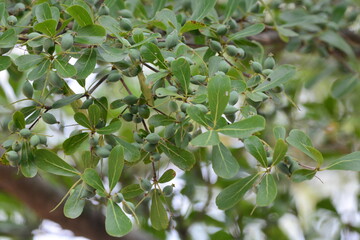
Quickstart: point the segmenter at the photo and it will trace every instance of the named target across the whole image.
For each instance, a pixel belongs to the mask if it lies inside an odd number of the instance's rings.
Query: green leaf
[[[174,118],[160,114],[158,114],[151,116],[148,120],[148,124],[155,127],[162,126],[166,126],[175,122],[176,120]]]
[[[267,206],[271,204],[275,199],[277,195],[277,186],[275,181],[272,175],[270,174],[266,174],[264,178],[262,180],[259,186],[258,193],[257,191],[256,204],[259,206]]]
[[[98,20],[99,24],[105,28],[108,33],[108,34],[112,34],[117,37],[120,42],[126,47],[130,47],[130,43],[121,36],[122,29],[120,27],[119,22],[112,17],[110,16],[100,16]]]
[[[319,38],[323,41],[334,47],[339,49],[351,57],[355,57],[354,52],[350,45],[346,42],[340,34],[329,30],[322,33]]]
[[[189,106],[186,110],[187,113],[190,118],[196,122],[202,125],[207,127],[211,125],[212,125],[211,120],[204,114],[200,111],[199,112],[199,108],[195,106]]]
[[[159,145],[160,149],[167,155],[172,163],[178,167],[183,170],[190,170],[196,162],[193,154],[190,152],[186,150],[179,148],[168,142],[159,141]]]
[[[77,21],[77,23],[82,27],[93,24],[93,21],[91,15],[86,9],[79,5],[73,5],[69,7],[65,10]]]
[[[123,194],[125,200],[128,200],[136,197],[145,192],[141,189],[141,188],[139,184],[131,184],[127,186],[123,188],[122,188],[120,192]]]
[[[56,71],[57,69],[57,74],[62,78],[69,78],[73,76],[77,73],[76,70],[76,68],[68,62],[63,61],[63,60],[56,59],[54,59],[54,64]]]
[[[95,50],[93,49],[95,48],[87,48],[80,57],[77,61],[74,66],[77,72],[76,77],[79,79],[84,79],[88,77],[94,70],[96,65],[96,59],[97,55]]]
[[[265,25],[261,23],[257,23],[259,24],[254,24],[234,34],[231,34],[229,37],[228,41],[239,40],[247,37],[256,35],[260,33],[265,29]]]
[[[164,58],[158,47],[153,43],[148,43],[143,45],[142,45],[140,49],[141,57],[146,61],[154,64],[162,68],[166,69],[167,67],[164,61]]]
[[[214,9],[216,2],[216,0],[198,0],[194,2],[193,13],[191,17],[191,19],[197,21],[201,21],[210,11]]]
[[[100,109],[96,104],[92,104],[88,109],[89,119],[90,125],[95,127],[99,122],[100,120]]]
[[[74,154],[85,140],[88,139],[89,134],[87,133],[79,133],[81,134],[74,135],[64,141],[63,144],[64,153],[67,155],[69,155]]]
[[[103,26],[97,25],[88,25],[84,27],[83,27],[78,30],[78,33],[75,38],[75,42],[85,44],[94,44],[98,45],[103,43],[105,41],[106,31]]]
[[[169,223],[168,215],[164,206],[162,202],[162,198],[161,193],[160,191],[155,189],[152,194],[152,201],[150,211],[150,217],[151,223],[153,228],[159,231],[167,228]]]
[[[320,152],[314,148],[310,139],[305,133],[299,130],[295,129],[290,131],[289,135],[286,139],[287,142],[294,147],[300,150],[308,156],[319,163],[320,166],[322,162],[322,156]]]
[[[328,166],[324,169],[331,170],[343,170],[360,171],[360,151],[357,151],[344,156],[340,158],[329,162]]]
[[[110,62],[118,62],[122,60],[126,57],[127,53],[126,50],[108,46],[107,44],[102,44],[96,48],[99,54],[105,61]]]
[[[147,76],[146,79],[146,84],[152,85],[159,80],[167,76],[170,73],[167,71],[161,71],[154,73]]]
[[[10,68],[11,62],[11,58],[8,56],[0,56],[0,71],[2,71],[8,68],[9,66]]]
[[[76,114],[75,112],[74,119],[75,121],[82,126],[83,126],[89,129],[92,129],[92,125],[90,124],[89,120],[85,114],[81,112],[77,112]]]
[[[28,75],[28,80],[35,80],[40,78],[45,75],[49,70],[50,72],[50,65],[51,63],[49,59],[47,59],[43,61],[32,70]]]
[[[240,0],[228,0],[227,5],[226,3],[226,8],[224,18],[225,16],[224,22],[226,22],[231,18],[232,14],[237,8],[239,4]]]
[[[359,77],[358,75],[354,75],[354,76],[347,77],[343,79],[339,79],[335,81],[332,85],[331,90],[331,95],[335,98],[341,98],[355,89],[359,81]]]
[[[217,129],[219,132],[231,137],[238,138],[245,138],[250,136],[254,133],[263,130],[265,127],[265,120],[262,116],[256,115],[258,116],[253,116],[229,125]]]
[[[38,5],[37,5],[35,9],[35,15],[38,22],[43,22],[49,19],[52,19],[52,14],[51,9],[48,3],[46,2],[43,3]]]
[[[161,24],[156,26],[164,30],[168,33],[172,32],[174,29],[178,30],[180,26],[180,25],[177,20],[175,13],[175,12],[169,9],[164,9],[162,10],[156,14],[155,19],[159,21],[160,23]]]
[[[283,160],[287,152],[288,148],[288,146],[283,139],[278,139],[275,146],[272,161],[272,165],[274,166],[276,165]]]
[[[211,158],[212,164],[212,166],[215,172],[219,177],[226,178],[231,178],[235,176],[238,172],[240,168],[240,167],[237,161],[233,156],[229,149],[224,145],[224,144],[220,143],[217,145],[213,146]]]
[[[16,111],[13,115],[12,117],[13,121],[13,122],[16,128],[21,129],[25,128],[26,124],[25,119],[25,117],[23,113],[19,111]]]
[[[158,180],[159,183],[165,183],[169,182],[173,179],[175,178],[176,174],[176,173],[173,169],[169,169],[165,172],[164,172]]]
[[[85,183],[94,188],[102,193],[106,193],[106,192],[101,179],[98,173],[95,169],[91,168],[87,168],[81,176],[82,179]]]
[[[189,86],[190,84],[190,76],[191,78],[190,70],[190,66],[187,60],[183,58],[178,58],[180,59],[174,60],[171,64],[171,70],[174,75],[185,93],[185,95],[187,95]]]
[[[109,200],[107,204],[106,214],[105,227],[107,233],[111,236],[116,237],[120,237],[125,235],[131,231],[132,227],[132,223],[122,210],[117,204],[110,200]]]
[[[181,27],[180,32],[181,36],[183,33],[195,30],[201,29],[206,27],[206,24],[200,22],[194,21],[188,21]]]
[[[267,78],[267,80],[255,88],[254,92],[261,92],[266,91],[270,89],[272,89],[285,83],[290,80],[295,74],[295,67],[291,65],[282,65],[274,69],[274,70]]]
[[[220,192],[216,199],[216,205],[217,205],[219,209],[224,210],[228,209],[232,207],[238,203],[245,194],[253,185],[255,181],[258,177],[258,174],[254,175],[252,175],[245,178],[243,178],[230,185]]]
[[[208,97],[209,107],[213,121],[214,121],[214,126],[215,126],[218,119],[220,118],[224,111],[228,103],[231,89],[231,81],[229,77],[225,75],[217,75],[209,79],[208,86]]]
[[[110,134],[115,132],[119,130],[122,124],[120,120],[121,119],[115,118],[109,123],[109,125],[100,129],[97,129],[97,133],[100,134]]]
[[[40,55],[23,55],[18,57],[17,57],[14,62],[18,67],[19,72],[20,71],[24,71],[34,67],[35,66],[40,63],[45,59],[45,57]]]
[[[273,128],[273,132],[276,139],[277,140],[281,139],[285,140],[286,134],[286,129],[284,127],[280,126],[277,126]]]
[[[152,12],[151,17],[155,16],[156,13],[160,10],[164,8],[166,1],[167,0],[155,0],[153,4],[153,8]]]
[[[71,177],[74,176],[80,175],[80,173],[76,169],[60,158],[57,154],[46,149],[37,149],[34,154],[35,156],[35,160],[36,166],[42,170],[56,175],[67,176]]]
[[[135,162],[140,159],[141,155],[139,149],[133,145],[121,139],[122,138],[115,137],[111,135],[106,135],[109,136],[114,137],[114,140],[124,148],[124,157],[126,161],[131,162]]]
[[[59,100],[55,101],[52,106],[53,110],[54,109],[60,108],[69,104],[79,99],[84,95],[82,94],[73,94],[75,95],[68,96]]]
[[[293,182],[300,182],[308,180],[311,180],[315,175],[317,171],[316,170],[306,169],[298,169],[292,173],[291,178]]]
[[[85,200],[83,196],[86,191],[86,190],[83,184],[79,184],[81,185],[76,186],[66,201],[64,207],[63,211],[65,216],[69,218],[74,219],[80,216],[83,211],[85,204]]]
[[[219,137],[217,132],[213,130],[209,130],[211,131],[208,131],[199,135],[193,139],[192,139],[190,143],[195,146],[202,147],[206,147],[212,145],[216,145],[220,143]]]
[[[115,187],[120,178],[124,165],[124,151],[122,146],[118,145],[119,146],[116,146],[111,150],[110,155],[108,159],[108,171],[109,185],[110,191]]]
[[[20,164],[20,169],[22,173],[25,177],[31,178],[35,176],[37,173],[37,168],[34,161],[34,156],[31,150],[30,143],[26,141],[25,143],[24,141],[21,149]]]
[[[247,151],[258,160],[259,163],[265,168],[269,167],[268,166],[266,152],[262,143],[259,138],[255,136],[248,137],[250,138],[245,139],[244,144]]]
[[[49,19],[35,25],[34,28],[35,30],[43,33],[49,36],[55,36],[56,33],[57,21],[53,19]]]
[[[14,29],[9,29],[5,31],[4,31],[2,35],[0,37],[0,48],[9,48],[13,47],[16,43],[17,41],[17,37],[16,33]]]

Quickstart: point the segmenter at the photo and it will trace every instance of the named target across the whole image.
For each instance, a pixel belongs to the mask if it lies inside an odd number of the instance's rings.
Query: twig
[[[146,62],[142,62],[143,65],[155,72],[159,72],[160,71],[156,69],[147,63]]]

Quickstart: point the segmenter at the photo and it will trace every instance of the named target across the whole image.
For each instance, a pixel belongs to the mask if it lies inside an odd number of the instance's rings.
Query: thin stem
[[[120,78],[120,80],[122,84],[130,96],[131,94],[132,96],[132,92],[131,91],[123,79],[124,78]]]
[[[159,72],[160,71],[156,69],[147,63],[146,62],[142,62],[143,65],[155,72]]]

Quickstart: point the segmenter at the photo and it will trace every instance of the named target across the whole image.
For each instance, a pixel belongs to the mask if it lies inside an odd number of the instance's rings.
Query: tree
[[[11,186],[5,181],[12,181],[11,171],[3,167],[1,188],[27,202],[43,217],[51,210],[33,205],[28,197],[32,192],[46,199],[45,190],[61,186],[67,190],[62,199],[54,209],[57,214],[62,207],[64,216],[75,220],[70,228],[87,220],[88,212],[83,213],[85,206],[100,210],[93,219],[111,237],[121,237],[133,232],[134,225],[160,239],[165,239],[167,230],[173,228],[182,239],[189,239],[189,226],[199,222],[208,226],[214,226],[219,231],[207,233],[211,239],[225,239],[242,238],[247,218],[260,218],[266,222],[266,233],[270,238],[287,239],[270,213],[282,215],[294,207],[291,198],[290,183],[311,180],[321,171],[340,170],[360,171],[360,152],[353,152],[360,130],[358,123],[350,122],[357,116],[352,109],[359,109],[353,89],[358,87],[358,73],[359,37],[354,30],[358,21],[359,6],[353,1],[276,1],[230,0],[226,1],[206,0],[193,1],[139,0],[91,0],[41,1],[0,1],[1,50],[0,70],[6,70],[9,75],[9,88],[0,87],[0,97],[7,111],[2,116],[2,165],[10,165],[27,179],[40,175],[55,184],[50,186],[35,180],[32,188],[19,179]],[[298,114],[299,97],[304,85],[311,92],[321,79],[329,87],[320,91],[324,96],[319,103],[300,103],[306,111],[304,117]],[[176,199],[183,198],[196,205],[185,214],[172,204]],[[214,205],[225,214],[223,219],[212,217],[210,213]],[[344,127],[349,124],[356,136],[351,141],[346,140],[350,134]],[[326,128],[328,135],[320,138],[315,135]],[[11,104],[10,90],[15,93],[16,101]],[[107,238],[94,232],[93,239]],[[246,198],[251,193],[257,193],[254,200]],[[182,179],[184,186],[175,183],[177,179]],[[100,211],[105,211],[105,220]]]

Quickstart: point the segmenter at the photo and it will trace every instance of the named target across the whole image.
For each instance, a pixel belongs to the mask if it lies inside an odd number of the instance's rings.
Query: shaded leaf
[[[60,108],[69,104],[79,99],[84,95],[82,94],[73,94],[75,95],[68,96],[59,100],[55,101],[52,106],[53,110],[54,109]]]
[[[152,193],[152,201],[150,211],[150,217],[151,223],[153,228],[159,231],[167,228],[169,223],[168,215],[164,206],[161,199],[162,197],[161,192],[155,189]]]
[[[267,160],[266,152],[262,143],[259,138],[255,136],[252,136],[246,139],[245,138],[244,144],[247,151],[253,156],[257,159],[257,160],[262,166],[262,167],[266,168],[268,167]]]
[[[97,128],[97,133],[100,134],[110,134],[115,132],[119,130],[122,124],[120,120],[121,119],[115,118],[109,123],[109,125],[108,126],[98,129]]]
[[[4,31],[2,35],[0,37],[0,48],[9,48],[13,47],[16,43],[17,41],[17,37],[16,33],[14,29],[9,29],[5,31]]]
[[[103,193],[107,193],[106,192],[101,179],[98,173],[95,169],[89,168],[87,168],[81,176],[82,180],[87,184],[90,186]]]
[[[9,66],[10,68],[11,62],[11,58],[8,56],[0,56],[0,71],[2,71],[8,68]]]
[[[94,24],[90,13],[83,7],[79,5],[73,5],[69,7],[66,10],[77,22],[81,27]]]
[[[300,182],[308,180],[311,180],[315,175],[317,171],[316,170],[304,169],[298,169],[292,173],[291,178],[293,182]]]
[[[127,217],[123,211],[117,204],[110,200],[109,200],[107,204],[106,215],[105,225],[106,231],[110,236],[119,237],[123,236],[130,232],[132,228],[132,223],[128,217]]]
[[[110,191],[115,187],[120,178],[124,165],[124,151],[122,146],[118,145],[119,146],[116,146],[111,150],[110,155],[108,159],[108,171],[109,185]]]
[[[63,144],[64,153],[68,155],[74,154],[85,140],[87,140],[89,135],[88,133],[82,133],[72,136],[64,141]]]
[[[165,126],[174,123],[176,120],[174,118],[160,114],[158,114],[151,116],[148,120],[148,124],[155,127],[161,126]]]
[[[76,186],[66,201],[63,210],[65,216],[69,218],[74,219],[80,216],[83,211],[85,204],[85,199],[82,197],[86,190],[83,184],[79,184],[81,185]]]
[[[217,145],[213,146],[211,158],[212,164],[212,166],[214,170],[217,175],[223,178],[231,178],[235,176],[238,172],[240,168],[240,167],[237,161],[233,156],[229,149],[224,145],[224,144],[220,143]]]
[[[210,11],[214,9],[216,2],[216,0],[198,0],[194,2],[193,13],[191,17],[191,19],[195,20],[196,21],[201,21]]]
[[[262,92],[276,87],[287,82],[288,81],[295,75],[295,67],[291,65],[282,65],[276,68],[275,68],[273,72],[267,77],[267,80],[255,88],[254,92]]]
[[[276,165],[283,160],[287,152],[288,147],[284,140],[282,139],[278,139],[275,146],[272,160],[272,164],[273,166]]]
[[[209,80],[207,91],[208,89],[208,97],[209,107],[213,121],[215,126],[217,121],[220,118],[224,111],[228,103],[231,89],[231,81],[229,77],[225,75],[217,75],[213,77]]]
[[[58,75],[63,78],[69,78],[73,76],[77,73],[76,70],[76,68],[68,62],[66,62],[62,60],[56,58],[55,60],[54,58],[54,65]]]
[[[217,129],[219,132],[232,137],[237,138],[245,138],[251,135],[256,132],[263,130],[265,127],[265,120],[262,116],[256,115],[258,116],[253,116],[243,120],[241,120],[235,123]]]
[[[169,182],[173,179],[175,178],[176,174],[176,173],[173,169],[169,169],[165,172],[164,172],[158,180],[159,183],[165,183]]]
[[[168,142],[159,141],[159,145],[160,149],[169,157],[170,161],[178,167],[183,170],[190,170],[193,166],[195,164],[195,160],[194,155],[190,152],[186,150],[179,148]]]
[[[84,79],[87,77],[94,71],[96,63],[96,57],[97,55],[95,50],[93,49],[95,48],[87,48],[82,54],[75,64],[74,65],[75,68],[77,72],[76,75],[76,77],[80,79]]]
[[[277,186],[275,181],[272,175],[270,174],[266,174],[264,178],[262,180],[259,186],[258,193],[257,191],[256,204],[259,206],[267,206],[271,204],[275,199],[277,194]]]
[[[230,35],[229,37],[229,41],[238,40],[242,39],[247,37],[256,35],[260,33],[265,29],[265,25],[261,23],[257,23],[259,24],[254,24],[236,33]]]
[[[140,49],[141,56],[144,60],[152,63],[162,68],[166,69],[167,67],[164,61],[164,58],[158,46],[157,46],[153,43],[149,43],[142,45]]]
[[[56,33],[57,21],[53,19],[49,19],[35,25],[34,28],[35,30],[43,33],[49,36],[55,36]]]
[[[213,130],[209,130],[211,131],[208,131],[199,135],[193,139],[192,139],[190,143],[195,146],[202,147],[210,146],[219,144],[220,140],[217,132]]]
[[[180,58],[171,62],[171,68],[172,72],[176,78],[185,93],[185,95],[187,95],[189,86],[190,84],[190,76],[191,78],[190,70],[190,66],[187,60],[183,58]]]
[[[138,196],[143,193],[144,193],[144,190],[142,190],[139,184],[131,184],[127,186],[123,188],[122,188],[120,192],[122,193],[125,200],[130,200],[128,199],[134,198]]]

